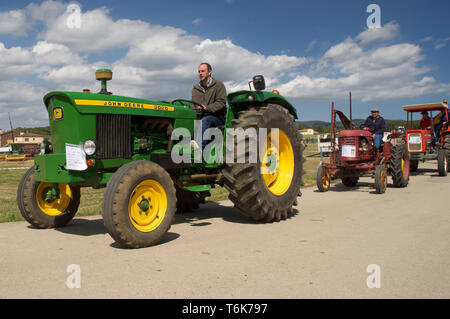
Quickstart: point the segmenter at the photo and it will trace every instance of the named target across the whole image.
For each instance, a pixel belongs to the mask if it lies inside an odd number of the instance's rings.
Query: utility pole
[[[14,135],[13,128],[11,120],[10,114],[8,111],[8,114],[10,125],[12,137],[12,143],[14,143]]]
[[[350,120],[352,123],[352,99],[351,92],[349,92],[349,100],[350,112],[349,116],[350,114]]]

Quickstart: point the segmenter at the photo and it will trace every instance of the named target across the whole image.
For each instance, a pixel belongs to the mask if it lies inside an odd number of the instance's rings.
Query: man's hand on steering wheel
[[[172,101],[172,104],[174,104],[178,102],[187,102],[194,105],[195,106],[190,108],[194,110],[197,112],[197,116],[200,117],[202,117],[206,115],[206,107],[203,105],[197,102],[191,100],[183,99],[177,99]]]

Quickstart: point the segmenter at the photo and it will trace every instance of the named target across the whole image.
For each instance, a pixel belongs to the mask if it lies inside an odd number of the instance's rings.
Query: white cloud
[[[97,68],[107,67],[113,69],[113,80],[108,85],[109,90],[117,94],[152,99],[190,98],[192,85],[197,81],[197,66],[202,62],[209,62],[213,67],[213,75],[224,82],[229,92],[248,88],[248,81],[254,74],[264,74],[268,88],[276,87],[288,99],[327,100],[347,97],[347,92],[351,90],[355,98],[368,101],[417,96],[425,94],[450,91],[450,85],[436,81],[429,73],[430,69],[419,64],[425,60],[419,45],[401,43],[387,45],[385,41],[395,39],[399,33],[399,25],[394,22],[387,23],[382,29],[366,30],[331,47],[318,59],[284,54],[276,55],[265,55],[234,44],[231,39],[214,40],[193,35],[180,28],[152,24],[144,21],[125,19],[113,20],[108,10],[103,7],[83,12],[81,18],[81,29],[71,29],[66,26],[67,13],[65,4],[52,1],[46,1],[38,5],[31,4],[21,11],[29,19],[31,24],[40,24],[43,28],[36,43],[30,47],[7,47],[0,42],[0,116],[8,109],[14,109],[14,113],[24,123],[30,123],[28,114],[42,108],[42,95],[51,90],[69,90],[80,91],[84,88],[90,88],[93,93],[99,90],[99,83],[94,78],[94,73]],[[100,61],[92,61],[92,54],[109,52],[118,48],[125,49],[125,54],[108,63]],[[42,112],[34,120],[46,126],[46,113]],[[19,78],[24,75],[35,78],[34,84],[28,83]],[[315,40],[308,45],[310,50],[320,43]],[[21,25],[26,29],[26,23]],[[309,72],[301,70],[308,68]]]
[[[81,63],[83,59],[80,56],[73,52],[67,47],[61,44],[55,43],[50,43],[46,41],[39,41],[32,49],[33,54],[35,55],[37,64],[55,65],[66,64],[77,64]]]
[[[41,99],[48,90],[42,86],[35,86],[23,81],[0,81],[0,119],[4,119],[4,121],[0,122],[0,127],[4,129],[9,128],[9,122],[6,126],[6,119],[8,119],[8,111],[10,113],[14,127],[21,126],[31,126],[48,125],[48,114]]]
[[[67,19],[71,13],[65,12],[57,18],[42,34],[43,38],[50,42],[60,43],[65,45],[78,52],[82,51],[87,52],[102,52],[109,49],[118,48],[126,48],[142,41],[149,35],[158,31],[159,26],[152,28],[151,24],[138,20],[121,19],[114,22],[110,17],[108,9],[104,7],[90,11],[82,12],[80,28],[69,28],[67,25]]]
[[[32,21],[42,22],[46,24],[50,24],[59,16],[66,11],[67,5],[63,3],[56,1],[48,0],[38,4],[32,3],[27,6],[23,11],[29,16]]]
[[[318,41],[316,40],[312,40],[309,44],[306,50],[308,52],[312,50],[318,43]]]
[[[374,28],[368,29],[358,35],[356,38],[360,43],[360,44],[364,46],[368,44],[377,40],[389,40],[393,39],[399,35],[399,24],[395,22],[389,22],[381,28]]]
[[[34,59],[33,55],[29,50],[19,47],[6,48],[2,42],[0,42],[0,81],[9,80],[18,76],[24,75],[32,72],[34,67]]]
[[[43,23],[47,25],[51,24],[54,20],[56,18],[65,11],[66,5],[60,2],[48,0],[38,4],[32,3],[22,9],[0,12],[0,34],[7,34],[15,36],[26,36],[33,27],[33,25],[37,22]]]
[[[313,73],[308,75],[297,75],[291,80],[279,86],[280,92],[291,98],[306,99],[328,100],[338,98],[345,98],[348,91],[352,91],[353,95],[363,101],[373,101],[418,96],[430,93],[447,92],[450,88],[450,84],[439,83],[431,76],[423,75],[431,70],[427,67],[419,66],[419,62],[423,61],[424,57],[421,53],[421,48],[417,45],[406,43],[384,46],[369,50],[365,49],[351,38],[347,38],[346,40],[331,47],[324,55],[313,69]],[[362,41],[367,35],[361,36],[365,31],[355,38],[362,42],[369,43]]]
[[[198,19],[194,19],[192,22],[192,24],[197,25],[201,23],[202,21],[202,19],[200,18],[196,18]]]
[[[447,42],[450,41],[450,37],[448,37],[444,39],[440,39],[436,42],[435,47],[436,49],[440,49],[447,46]]]
[[[0,12],[0,34],[8,34],[18,36],[24,36],[28,33],[29,27],[25,13],[21,10],[13,10],[5,12]]]

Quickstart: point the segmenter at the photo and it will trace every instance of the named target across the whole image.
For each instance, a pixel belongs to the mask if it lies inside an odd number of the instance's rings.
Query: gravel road
[[[422,164],[417,174],[412,175],[408,188],[399,189],[389,185],[385,194],[379,195],[374,192],[372,178],[363,178],[357,188],[349,189],[337,181],[328,193],[320,193],[314,188],[304,189],[295,213],[288,220],[270,224],[255,223],[240,215],[228,201],[207,204],[194,213],[177,215],[174,224],[161,243],[153,247],[135,250],[123,249],[117,246],[106,232],[101,216],[76,218],[64,228],[47,230],[34,229],[25,222],[0,223],[0,298],[335,298],[450,298],[450,206],[448,201],[450,190],[450,177],[438,177],[435,163]]]

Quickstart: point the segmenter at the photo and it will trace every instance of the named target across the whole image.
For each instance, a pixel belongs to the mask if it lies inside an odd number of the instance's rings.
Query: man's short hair
[[[202,65],[206,65],[208,70],[208,71],[212,71],[212,68],[210,64],[206,62],[203,62],[198,66]]]

